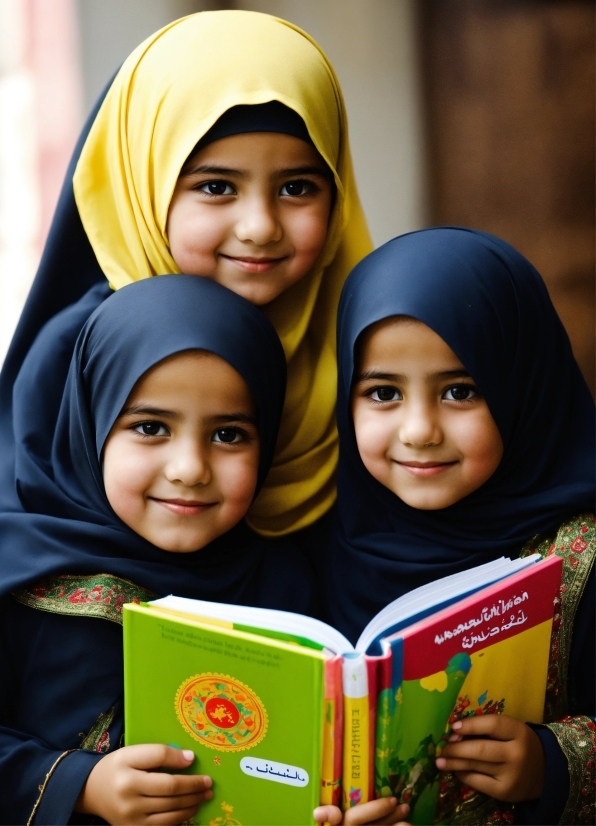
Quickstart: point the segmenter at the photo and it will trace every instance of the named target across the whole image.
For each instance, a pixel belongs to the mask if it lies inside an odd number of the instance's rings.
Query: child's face
[[[407,504],[417,509],[432,510],[448,507],[479,488],[494,473],[503,455],[502,439],[485,401],[480,395],[467,371],[450,348],[433,330],[418,321],[392,318],[374,325],[364,334],[352,395],[352,412],[358,448],[364,465],[372,475]]]
[[[274,133],[248,133],[223,138],[206,146],[187,162],[178,180],[169,209],[167,231],[171,254],[182,273],[208,277],[237,293],[255,305],[267,304],[305,276],[312,268],[324,245],[332,202],[333,188],[327,167],[314,147],[296,137]]]
[[[259,445],[255,408],[246,383],[234,369],[220,358],[210,353],[191,351],[169,357],[148,371],[136,384],[106,441],[103,458],[103,470],[106,495],[115,513],[134,531],[163,550],[181,553],[196,551],[233,527],[246,514],[255,493],[259,458]]]

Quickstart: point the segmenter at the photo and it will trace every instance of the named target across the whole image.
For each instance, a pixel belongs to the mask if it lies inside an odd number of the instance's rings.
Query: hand
[[[500,801],[515,802],[535,799],[541,796],[544,779],[545,765],[543,748],[539,738],[529,726],[512,718],[491,714],[466,718],[453,724],[453,734],[436,763],[438,769],[454,773],[461,782]]]
[[[125,747],[108,754],[97,763],[90,773],[75,806],[74,812],[97,815],[114,826],[121,824],[132,826],[139,824],[161,826],[180,824],[194,816],[202,803],[212,798],[211,779],[207,776],[171,774],[159,769],[184,770],[195,760],[193,752],[156,744],[148,744]]]
[[[368,826],[386,824],[396,826],[409,826],[403,820],[409,812],[409,806],[405,804],[398,805],[395,797],[382,798],[349,808],[343,815],[338,807],[330,805],[321,806],[315,809],[313,815],[317,823],[328,823],[332,826],[343,824],[354,826]]]

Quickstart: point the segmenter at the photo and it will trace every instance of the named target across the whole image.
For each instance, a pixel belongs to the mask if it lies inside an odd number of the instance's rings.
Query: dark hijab
[[[43,395],[35,406],[23,405],[17,382],[14,399],[16,450],[14,489],[19,509],[0,516],[0,595],[55,573],[114,574],[159,594],[174,592],[185,596],[232,602],[261,602],[254,590],[267,545],[241,525],[201,550],[187,555],[164,552],[133,532],[114,513],[104,493],[101,453],[107,437],[135,383],[148,369],[172,354],[191,349],[205,349],[228,362],[245,379],[257,408],[260,441],[259,488],[272,460],[285,392],[285,357],[277,335],[264,315],[240,296],[207,279],[183,275],[169,275],[133,283],[107,298],[85,323],[75,347],[54,431],[48,434]]]
[[[352,272],[343,289],[338,318],[338,424],[340,439],[337,528],[330,561],[333,578],[329,600],[331,622],[353,641],[367,622],[390,601],[423,584],[505,555],[516,557],[529,538],[554,531],[567,517],[594,510],[594,408],[591,396],[572,354],[569,341],[538,271],[511,246],[487,233],[458,228],[438,228],[411,233],[392,240],[365,258]],[[432,512],[409,507],[367,472],[358,454],[350,408],[350,397],[358,338],[371,324],[394,315],[407,315],[424,323],[443,339],[466,367],[486,401],[504,442],[504,455],[496,472],[481,488],[448,508]]]

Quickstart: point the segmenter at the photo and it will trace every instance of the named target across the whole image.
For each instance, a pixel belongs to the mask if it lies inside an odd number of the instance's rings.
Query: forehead
[[[201,350],[193,350],[174,354],[160,361],[146,372],[136,383],[127,402],[136,402],[146,398],[168,400],[172,403],[183,403],[198,402],[204,405],[212,403],[252,410],[253,402],[247,383],[237,371],[222,358],[210,352]]]
[[[279,168],[312,165],[321,166],[322,170],[327,168],[323,159],[314,146],[297,137],[281,133],[265,132],[255,132],[228,136],[212,142],[193,155],[185,165],[183,172],[189,173],[197,165],[208,165],[221,166],[232,169],[249,170],[254,167]]]
[[[455,354],[443,339],[429,327],[422,322],[407,316],[393,316],[375,323],[363,331],[357,342],[355,355],[357,367],[361,371],[373,366],[393,366],[397,363],[413,363],[449,365],[449,369],[464,367]]]

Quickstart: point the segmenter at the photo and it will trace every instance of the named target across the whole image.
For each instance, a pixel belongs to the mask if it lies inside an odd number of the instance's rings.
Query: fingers
[[[363,824],[370,824],[380,822],[394,822],[394,820],[387,821],[381,820],[385,817],[394,813],[397,802],[395,797],[382,798],[352,807],[344,813],[344,824],[349,824],[352,826],[359,826]]]
[[[509,740],[519,736],[520,728],[526,725],[519,721],[505,716],[493,714],[487,714],[465,718],[454,723],[452,727],[453,733],[460,736],[470,736],[477,737],[484,736],[500,740]]]
[[[178,826],[192,820],[197,812],[197,806],[189,808],[176,810],[163,813],[151,814],[145,817],[141,822],[146,826]],[[127,826],[130,826],[131,820],[125,820],[121,822]]]
[[[402,821],[409,814],[409,807],[406,803],[398,805],[395,797],[382,798],[352,807],[343,814],[339,808],[331,805],[321,806],[314,810],[314,818],[317,823],[328,823],[332,826],[343,824],[347,826],[367,826],[367,824],[378,826],[409,826]]]
[[[182,770],[188,768],[194,760],[195,756],[191,750],[184,750],[160,744],[144,744],[127,747],[127,763],[133,768],[145,771],[149,771],[164,768],[175,770]]]
[[[495,797],[500,791],[500,784],[495,778],[482,772],[471,771],[453,772],[460,782],[490,797]]]
[[[326,805],[324,806],[320,806],[315,809],[313,813],[314,820],[318,823],[328,823],[332,826],[338,826],[342,821],[342,812],[338,807],[330,805]]]
[[[454,743],[448,743],[444,748],[440,756],[436,761],[437,768],[441,770],[455,771],[473,768],[472,763],[476,764],[481,763],[486,765],[505,762],[508,757],[508,743],[499,740],[479,739],[469,739]],[[459,765],[460,761],[469,762],[470,766]]]
[[[208,792],[197,794],[189,794],[165,797],[153,796],[145,798],[145,804],[147,812],[154,814],[158,814],[185,809],[194,809],[195,812],[199,806],[213,797],[213,793],[210,789]]]
[[[145,772],[139,774],[136,780],[136,785],[140,794],[150,797],[170,797],[191,794],[197,795],[208,792],[212,786],[211,777],[199,775],[185,775],[156,772]]]

